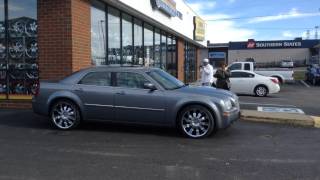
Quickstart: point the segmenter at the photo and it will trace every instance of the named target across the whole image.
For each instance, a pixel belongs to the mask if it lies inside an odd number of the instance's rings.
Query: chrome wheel
[[[203,137],[203,136],[207,135],[210,130],[211,128],[212,130],[212,121],[208,111],[202,108],[192,108],[194,109],[189,109],[187,110],[183,113],[181,119],[182,117],[181,123],[182,129],[187,136],[195,138]]]
[[[267,95],[267,91],[266,87],[262,86],[258,86],[255,91],[256,95],[262,97],[262,96],[266,96]]]
[[[73,127],[77,124],[78,120],[78,113],[76,108],[73,104],[66,102],[63,101],[56,103],[53,108],[51,113],[51,117],[54,124],[56,126],[61,129],[69,129]]]

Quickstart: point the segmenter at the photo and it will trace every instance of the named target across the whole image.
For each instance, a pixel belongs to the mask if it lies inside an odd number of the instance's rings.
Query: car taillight
[[[278,84],[279,83],[278,79],[273,78],[270,79],[273,83]]]

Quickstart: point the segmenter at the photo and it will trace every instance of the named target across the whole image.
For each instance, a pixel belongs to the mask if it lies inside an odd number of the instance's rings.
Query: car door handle
[[[123,91],[115,93],[118,95],[125,95],[125,92]]]

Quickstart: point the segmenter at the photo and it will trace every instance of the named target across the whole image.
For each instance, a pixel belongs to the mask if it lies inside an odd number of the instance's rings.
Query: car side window
[[[231,77],[234,78],[251,78],[255,77],[255,75],[250,73],[244,72],[231,72]]]
[[[250,73],[245,72],[244,71],[242,76],[246,78],[251,78],[255,77],[255,75]]]
[[[109,72],[90,72],[82,78],[78,84],[88,85],[103,86],[111,86],[111,73]]]
[[[244,70],[246,70],[250,71],[250,64],[249,63],[245,63],[244,66]]]
[[[230,71],[235,70],[241,70],[241,63],[236,63],[232,65],[228,68]]]
[[[240,72],[231,72],[231,78],[241,78],[242,77]]]
[[[144,89],[144,84],[149,82],[143,75],[135,73],[127,72],[120,72],[116,74],[117,86],[120,87],[135,88]]]

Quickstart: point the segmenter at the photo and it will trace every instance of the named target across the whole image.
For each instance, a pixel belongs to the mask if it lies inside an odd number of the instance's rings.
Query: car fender
[[[85,117],[85,115],[84,106],[81,100],[78,96],[73,93],[69,91],[57,91],[50,95],[46,103],[48,110],[47,108],[48,115],[50,112],[50,107],[54,101],[54,100],[62,98],[69,99],[75,103],[81,109],[79,109],[81,114],[84,119]]]
[[[221,115],[222,107],[220,107],[215,103],[207,98],[198,99],[193,99],[189,97],[190,98],[186,98],[182,99],[176,103],[173,109],[174,109],[174,112],[172,114],[175,116],[171,118],[175,120],[175,126],[179,115],[179,111],[180,111],[185,107],[188,105],[196,104],[198,105],[202,105],[209,109],[212,112],[217,124],[219,128],[221,123]]]

